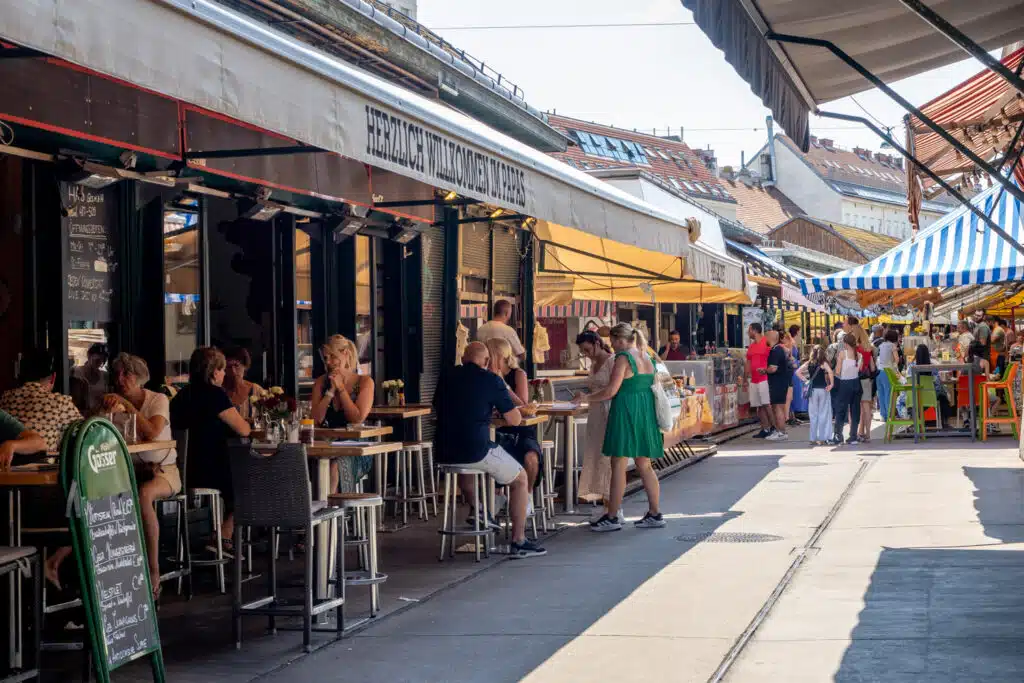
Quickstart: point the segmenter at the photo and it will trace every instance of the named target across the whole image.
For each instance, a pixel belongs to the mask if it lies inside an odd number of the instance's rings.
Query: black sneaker
[[[480,515],[480,529],[489,529],[493,531],[501,531],[501,526],[493,516],[490,516],[486,523]],[[470,509],[466,524],[470,528],[475,528],[476,519],[478,516],[473,509]]]
[[[622,524],[619,518],[612,518],[605,514],[599,520],[590,523],[590,529],[594,532],[608,532],[617,531],[622,529]]]
[[[762,430],[753,436],[752,438],[760,439],[764,439],[771,434],[773,430],[766,430],[762,429]]]
[[[543,556],[547,554],[546,550],[533,541],[527,539],[520,543],[511,542],[510,547],[510,551],[509,555],[511,559],[522,559]]]
[[[654,515],[648,511],[643,518],[634,522],[634,526],[637,528],[648,528],[646,529],[663,528],[667,525],[661,513]]]

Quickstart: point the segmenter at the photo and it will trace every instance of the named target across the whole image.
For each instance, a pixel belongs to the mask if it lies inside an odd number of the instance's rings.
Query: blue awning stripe
[[[989,284],[1024,279],[1024,256],[995,233],[964,206],[951,212],[920,232],[914,241],[908,240],[871,262],[828,276],[801,279],[801,287],[805,293],[844,289],[864,289],[868,290],[942,287]],[[1020,201],[1001,190],[1001,185],[995,185],[972,200],[973,204],[988,213],[994,222],[1019,242],[1024,235],[1023,214]]]

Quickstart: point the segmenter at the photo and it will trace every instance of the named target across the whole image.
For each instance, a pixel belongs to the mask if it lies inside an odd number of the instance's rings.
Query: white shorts
[[[759,383],[748,383],[750,407],[755,408],[770,405],[770,398],[769,385],[768,381],[763,381]]]
[[[523,468],[511,455],[500,446],[496,446],[490,449],[482,461],[465,465],[465,467],[470,468],[484,472],[492,477],[498,485],[509,485],[519,474]]]

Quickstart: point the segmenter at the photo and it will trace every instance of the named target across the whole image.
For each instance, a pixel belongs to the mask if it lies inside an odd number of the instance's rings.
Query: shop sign
[[[528,177],[526,171],[501,159],[397,114],[365,104],[365,137],[362,146],[371,162],[384,168],[415,177],[436,187],[453,190],[503,207],[527,211]]]
[[[64,319],[70,321],[109,322],[113,320],[117,275],[119,264],[116,245],[118,240],[115,192],[113,186],[98,190],[81,184],[61,183],[63,213],[67,214],[64,220],[65,255],[64,278]]]

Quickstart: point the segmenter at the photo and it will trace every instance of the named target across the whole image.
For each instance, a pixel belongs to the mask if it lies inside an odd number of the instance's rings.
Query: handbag
[[[666,432],[672,429],[674,422],[671,407],[667,393],[661,383],[656,378],[651,387],[654,398],[656,419],[659,429]]]
[[[821,370],[821,365],[819,365],[814,372],[810,377],[805,385],[802,390],[802,396],[805,401],[809,399],[810,394],[812,390],[812,383],[816,376]]]

